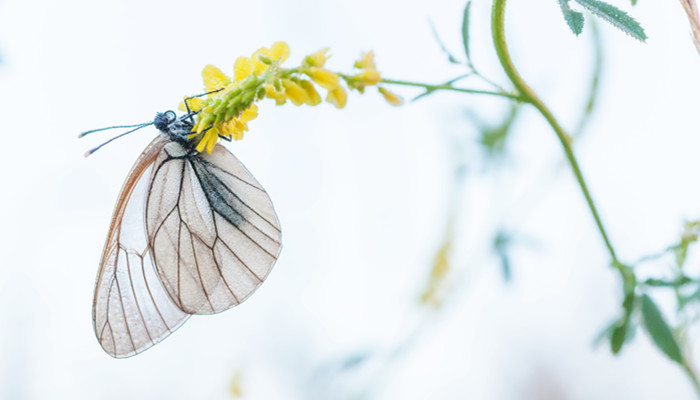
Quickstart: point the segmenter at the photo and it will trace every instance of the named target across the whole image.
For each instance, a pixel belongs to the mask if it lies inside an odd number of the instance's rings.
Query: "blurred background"
[[[291,45],[290,66],[320,48],[331,47],[330,69],[348,71],[362,51],[374,50],[378,68],[386,78],[438,83],[465,72],[447,61],[431,30],[431,21],[446,47],[461,56],[460,30],[464,1],[315,0],[177,1],[0,0],[0,113],[4,114],[0,214],[0,398],[5,399],[426,399],[694,399],[692,387],[680,369],[655,349],[643,331],[615,358],[605,342],[596,348],[594,338],[620,313],[620,283],[552,130],[530,106],[519,110],[502,146],[484,146],[484,133],[496,132],[511,110],[506,99],[438,93],[394,109],[372,90],[363,96],[350,94],[347,108],[276,106],[266,101],[243,141],[227,144],[270,193],[283,228],[284,249],[267,282],[243,305],[218,316],[194,317],[164,342],[133,358],[116,361],[103,352],[93,334],[91,311],[94,282],[107,228],[120,187],[133,162],[157,132],[150,127],[119,140],[87,159],[82,154],[112,134],[77,140],[78,132],[101,127],[150,121],[157,111],[175,109],[183,95],[202,92],[200,69],[211,62],[230,74],[235,58],[282,39]],[[687,20],[679,4],[643,0],[632,10],[624,0],[612,3],[631,12],[647,30],[648,43],[639,43],[607,25],[600,24],[604,58],[596,108],[575,148],[619,257],[631,260],[662,249],[677,240],[684,220],[700,217],[698,106],[700,58],[692,45]],[[507,35],[515,64],[567,128],[574,130],[586,102],[595,59],[591,26],[578,38],[569,32],[556,2],[510,1],[506,11]],[[507,87],[490,42],[489,1],[475,1],[472,8],[472,58],[484,74]],[[443,274],[430,273],[447,241],[452,246]],[[414,88],[390,87],[408,100],[421,92]],[[466,79],[464,87],[484,86]]]

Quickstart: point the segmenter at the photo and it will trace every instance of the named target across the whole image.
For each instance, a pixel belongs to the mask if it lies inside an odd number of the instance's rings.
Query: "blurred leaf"
[[[370,358],[371,354],[367,352],[359,353],[348,356],[341,364],[340,369],[351,369],[355,368],[359,366],[365,362]]]
[[[684,227],[680,242],[676,245],[671,247],[675,256],[677,266],[682,268],[684,265],[687,258],[688,252],[690,245],[698,241],[698,229],[700,225],[697,221],[685,221]]]
[[[447,55],[448,59],[449,62],[455,64],[460,64],[460,61],[455,58],[447,48],[439,36],[436,28],[432,21],[429,21],[429,24],[436,40],[442,51]]]
[[[634,293],[628,293],[623,301],[623,307],[624,313],[623,317],[618,320],[614,327],[610,336],[611,350],[613,354],[618,354],[627,340],[631,335],[629,334],[630,330],[630,326],[631,316],[634,310],[635,298]]]
[[[633,6],[637,4],[637,0],[631,0],[631,3]]]
[[[584,24],[584,17],[582,13],[572,10],[569,6],[569,0],[558,0],[563,14],[567,24],[570,28],[574,34],[578,36],[582,31]]]
[[[589,24],[593,34],[594,52],[594,60],[593,69],[588,96],[584,110],[578,123],[572,134],[572,138],[575,140],[581,136],[587,126],[596,104],[596,100],[598,99],[600,79],[603,71],[603,59],[604,55],[602,38],[600,32],[596,19],[591,19]]]
[[[645,294],[642,297],[642,313],[645,328],[650,335],[653,341],[657,346],[667,357],[683,366],[684,363],[680,347],[669,326],[657,306],[649,296]]]
[[[697,301],[700,297],[700,286],[691,294],[686,296],[680,295],[679,294],[678,301],[678,310],[682,310],[685,306],[694,301]]]
[[[511,237],[505,232],[499,231],[494,239],[493,245],[494,249],[500,260],[502,269],[503,277],[504,281],[508,282],[512,279],[510,258],[508,252],[508,247],[511,241]]]
[[[448,223],[446,237],[435,255],[426,287],[420,298],[421,303],[437,308],[442,305],[442,296],[447,276],[450,270],[450,258],[452,246],[452,237],[453,233],[451,219]]]
[[[611,336],[611,350],[613,354],[618,354],[622,347],[625,341],[629,324],[629,320],[623,320],[622,324],[616,325],[613,330]]]
[[[521,103],[513,103],[508,112],[500,124],[496,126],[480,126],[481,135],[479,142],[482,146],[488,155],[494,158],[503,154],[508,136],[519,112]]]
[[[600,345],[604,339],[609,339],[612,335],[614,328],[618,325],[619,321],[615,320],[611,322],[596,335],[592,343],[595,348]]]
[[[647,39],[647,37],[643,29],[639,23],[625,12],[607,3],[597,0],[574,0],[595,15],[603,19],[630,36],[643,42]]]
[[[469,26],[470,14],[471,0],[469,0],[465,6],[462,24],[462,40],[464,49],[468,64],[470,65],[472,64],[470,51],[469,40]]]
[[[675,280],[671,281],[662,280],[658,279],[650,278],[643,282],[645,285],[653,287],[679,287],[694,281],[692,279],[686,276],[681,276]]]

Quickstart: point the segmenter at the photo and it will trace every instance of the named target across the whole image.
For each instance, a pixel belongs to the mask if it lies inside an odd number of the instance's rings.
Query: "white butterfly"
[[[128,175],[118,198],[103,252],[96,283],[93,307],[93,322],[96,335],[103,349],[112,356],[119,358],[135,355],[158,343],[179,327],[193,314],[214,314],[238,305],[251,295],[266,278],[278,258],[281,248],[280,225],[269,196],[247,169],[224,147],[217,144],[211,154],[197,152],[189,138],[193,124],[190,113],[178,119],[174,112],[158,113],[153,123],[137,125],[136,129],[153,124],[161,133],[142,153]]]

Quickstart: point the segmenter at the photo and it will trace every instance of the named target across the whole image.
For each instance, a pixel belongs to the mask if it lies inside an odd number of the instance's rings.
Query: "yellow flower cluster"
[[[197,113],[197,120],[189,139],[197,142],[197,151],[211,152],[219,138],[240,140],[248,129],[248,123],[258,116],[258,108],[255,102],[267,98],[274,100],[277,105],[285,104],[287,100],[298,106],[305,104],[313,106],[320,104],[322,100],[317,87],[327,90],[325,100],[339,109],[345,107],[347,100],[347,91],[341,84],[341,77],[349,89],[355,89],[362,93],[367,86],[377,85],[381,79],[374,63],[374,56],[372,52],[367,53],[354,64],[360,71],[351,76],[342,75],[324,68],[329,56],[326,48],[305,57],[299,67],[284,69],[281,65],[290,55],[289,46],[283,42],[276,42],[269,48],[260,48],[249,57],[239,57],[234,64],[233,78],[230,78],[215,66],[207,65],[201,73],[208,96],[204,99],[198,98],[189,98],[179,106],[181,110],[189,109]],[[390,104],[398,105],[403,102],[399,97],[380,86],[379,91]]]

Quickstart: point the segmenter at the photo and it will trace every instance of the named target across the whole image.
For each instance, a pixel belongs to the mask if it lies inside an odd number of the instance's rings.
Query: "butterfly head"
[[[189,138],[192,133],[193,123],[192,116],[189,114],[179,118],[177,116],[173,111],[168,111],[161,113],[157,113],[152,124],[161,132],[161,136],[169,140],[178,142],[189,147],[192,144]]]
[[[167,132],[169,125],[173,123],[177,118],[176,114],[172,111],[167,111],[162,113],[157,113],[154,119],[153,123],[155,127],[159,130],[163,132]]]

